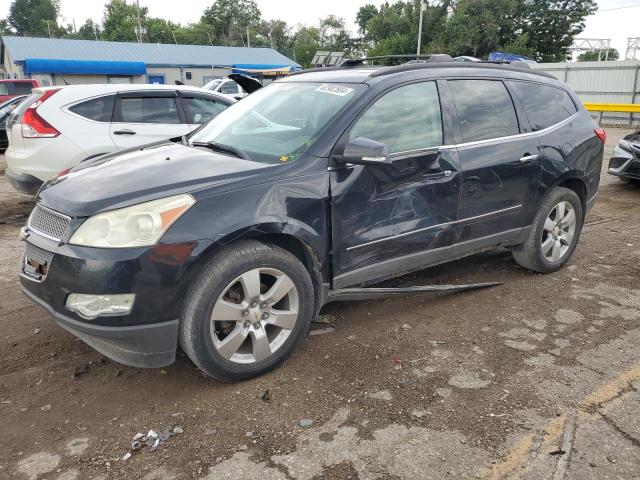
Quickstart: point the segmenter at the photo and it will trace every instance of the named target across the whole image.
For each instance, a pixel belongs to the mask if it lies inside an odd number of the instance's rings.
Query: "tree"
[[[6,19],[1,19],[0,22],[0,35],[4,36],[7,35],[14,35],[15,33],[11,27]]]
[[[316,51],[321,50],[320,45],[320,30],[316,27],[299,26],[293,37],[293,57],[296,62],[308,68]]]
[[[528,36],[527,47],[531,49],[536,60],[545,61],[565,61],[568,57],[568,49],[572,44],[575,37],[584,30],[586,18],[597,10],[597,6],[594,0],[517,0],[514,25],[514,31]]]
[[[410,54],[416,51],[421,0],[409,0],[407,1],[399,1],[393,4],[385,3],[377,10],[372,4],[361,7],[356,17],[360,32],[364,32],[365,43],[368,47],[368,55]],[[425,47],[436,39],[444,27],[447,17],[447,12],[450,5],[450,0],[444,0],[427,6],[423,14],[423,29],[421,43]],[[428,51],[424,47],[422,51]]]
[[[500,13],[505,14],[509,19],[515,10],[516,0],[459,0],[455,5],[453,12],[446,25],[439,39],[440,43],[447,46],[447,52],[453,56],[466,55],[477,57],[485,57],[492,51],[501,49],[506,43],[511,41],[512,31],[513,26],[509,20],[504,18]]]
[[[84,23],[73,36],[74,37],[79,39],[92,40],[100,38],[101,32],[101,26],[95,22],[91,19],[87,19]]]
[[[256,29],[260,23],[261,13],[257,5],[254,0],[216,0],[212,5],[205,10],[201,18],[201,23],[207,24],[211,26],[215,32],[216,37],[226,44],[235,45],[242,45],[245,41],[243,37],[246,33],[247,26],[251,29]]]
[[[321,19],[318,26],[320,46],[322,50],[333,51],[348,51],[350,48],[350,39],[348,30],[346,26],[346,21],[342,18],[334,15],[330,15]]]
[[[16,34],[22,36],[28,35],[33,36],[52,36],[58,33],[59,28],[57,22],[60,7],[59,0],[14,0],[10,7],[9,14],[7,18],[8,22],[13,28]]]
[[[614,61],[619,59],[619,53],[617,49],[613,48],[609,48],[607,56],[607,49],[599,50],[593,50],[585,52],[581,54],[577,57],[577,61],[581,62],[588,61],[596,61],[603,60]]]
[[[103,34],[102,36],[104,40],[119,41],[137,41],[136,33],[138,12],[136,4],[129,4],[124,0],[111,0],[105,6],[103,22]],[[144,24],[148,10],[146,7],[141,7],[139,14],[141,18],[141,22]]]
[[[368,22],[378,14],[378,10],[375,5],[368,4],[361,7],[358,11],[356,17],[356,24],[358,25],[359,33],[363,36],[367,34],[367,26]]]

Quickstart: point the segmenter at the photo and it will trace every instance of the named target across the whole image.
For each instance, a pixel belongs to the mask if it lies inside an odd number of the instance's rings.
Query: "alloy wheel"
[[[245,272],[230,283],[216,301],[211,312],[210,331],[214,347],[221,356],[234,363],[247,364],[265,360],[283,345],[292,332],[298,319],[299,303],[298,292],[291,278],[282,271],[272,268],[257,268]]]
[[[544,223],[541,242],[541,251],[546,260],[555,263],[559,261],[566,255],[570,248],[576,231],[576,215],[574,207],[568,201],[559,201],[551,210]]]

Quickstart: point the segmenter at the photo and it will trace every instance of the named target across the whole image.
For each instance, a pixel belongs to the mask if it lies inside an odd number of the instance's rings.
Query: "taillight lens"
[[[23,138],[50,138],[60,136],[60,132],[56,129],[48,122],[38,114],[37,109],[49,98],[54,94],[60,90],[58,89],[51,90],[48,90],[31,105],[25,110],[22,120],[21,130]]]
[[[594,130],[594,131],[596,135],[600,140],[604,145],[606,141],[606,131],[602,128],[599,127]]]

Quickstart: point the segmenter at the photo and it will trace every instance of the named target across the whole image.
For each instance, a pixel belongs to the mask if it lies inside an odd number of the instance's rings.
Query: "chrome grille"
[[[53,253],[47,251],[28,243],[27,244],[24,257],[28,260],[33,260],[39,264],[48,266],[50,264],[53,257]]]
[[[28,223],[28,227],[33,230],[46,236],[59,241],[64,235],[68,226],[70,221],[69,217],[53,211],[37,204],[30,217]]]

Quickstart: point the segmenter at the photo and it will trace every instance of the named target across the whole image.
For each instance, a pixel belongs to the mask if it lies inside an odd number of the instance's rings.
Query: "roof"
[[[553,76],[539,70],[518,67],[507,64],[497,64],[482,62],[435,62],[433,63],[425,63],[403,64],[395,66],[383,66],[323,67],[296,72],[279,81],[296,82],[333,82],[356,83],[369,83],[377,78],[398,74],[414,72],[425,72],[425,75],[430,75],[435,77],[448,76],[472,76],[476,75],[511,78],[544,77],[555,80]]]
[[[148,66],[181,66],[200,67],[223,66],[230,67],[237,63],[301,67],[297,63],[271,48],[225,47],[221,46],[118,42],[106,41],[3,36],[2,41],[9,53],[10,58],[15,62],[25,62],[28,58],[35,59],[101,61],[143,62]]]

